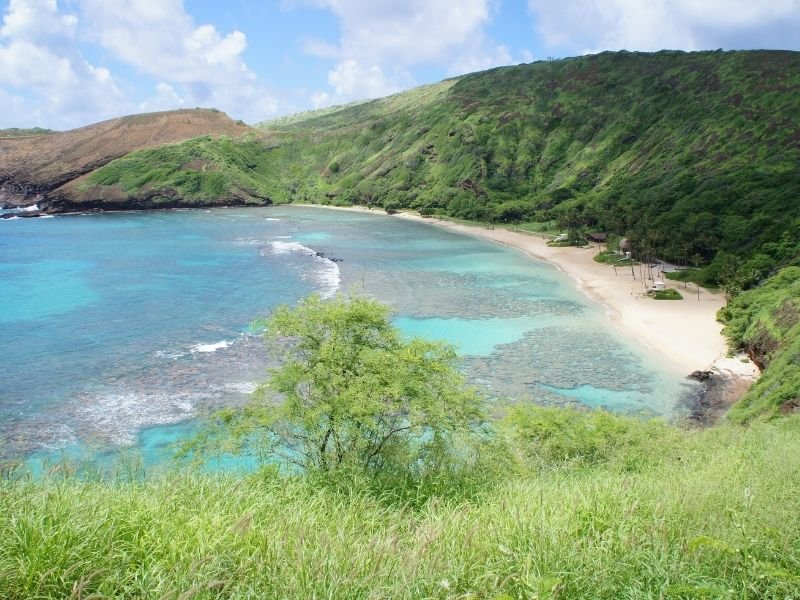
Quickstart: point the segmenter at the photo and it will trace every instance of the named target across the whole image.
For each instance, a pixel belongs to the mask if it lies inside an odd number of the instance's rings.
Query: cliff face
[[[193,109],[144,114],[119,118],[64,132],[0,138],[0,206],[21,206],[39,202],[44,209],[59,204],[59,200],[68,200],[76,193],[70,183],[122,156],[134,151],[182,141],[202,135],[224,135],[237,137],[252,130],[247,126],[216,110]]]

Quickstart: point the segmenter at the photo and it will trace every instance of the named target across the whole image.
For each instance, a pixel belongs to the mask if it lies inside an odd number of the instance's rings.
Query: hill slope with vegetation
[[[114,119],[65,132],[51,132],[47,130],[17,130],[15,135],[0,135],[0,205],[24,205],[38,202],[44,208],[52,207],[52,212],[68,209],[77,202],[76,181],[113,160],[136,150],[190,139],[202,135],[224,135],[237,137],[248,132],[250,128],[217,110],[195,109],[142,114]],[[113,197],[119,199],[121,194],[112,192]]]
[[[219,169],[222,195],[249,194],[255,202],[311,201],[407,208],[482,221],[556,220],[566,227],[604,229],[629,236],[637,249],[669,260],[706,266],[702,280],[718,282],[734,259],[744,287],[797,258],[800,229],[800,99],[800,53],[776,51],[622,53],[618,52],[494,69],[422,87],[387,98],[263,124],[258,145],[244,141],[247,160],[231,157],[224,141],[194,162],[194,149],[176,148],[130,156],[92,175],[81,189],[80,199],[101,198],[118,180],[114,173],[127,172],[128,185],[121,189],[132,200],[155,188],[191,203],[199,188],[160,169],[166,151],[176,169],[204,178],[209,169]]]
[[[757,288],[745,292],[735,297],[729,305],[720,312],[721,319],[726,325],[725,332],[734,346],[743,349],[764,371],[763,375],[744,398],[730,411],[729,416],[736,421],[743,422],[757,417],[791,413],[800,410],[800,266],[786,268]]]
[[[699,263],[714,265],[709,279],[716,279],[728,255],[747,256],[751,270],[762,275],[797,256],[800,225],[800,175],[796,168],[800,153],[800,52],[677,53],[662,52],[655,54],[615,53],[496,69],[297,123],[282,129],[293,136],[288,146],[303,149],[306,165],[276,198],[318,200],[327,194],[340,202],[416,208],[476,220],[558,220],[565,226],[586,226],[627,234],[635,245],[674,262],[697,256]]]

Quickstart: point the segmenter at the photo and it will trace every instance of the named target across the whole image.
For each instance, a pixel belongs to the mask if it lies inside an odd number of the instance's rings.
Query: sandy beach
[[[412,213],[397,213],[391,217],[420,222],[479,237],[519,249],[533,258],[551,263],[574,280],[591,299],[604,305],[611,323],[632,340],[663,357],[665,367],[685,376],[695,371],[710,371],[727,379],[755,380],[759,374],[756,366],[740,357],[728,358],[727,342],[721,332],[722,326],[716,319],[716,313],[725,303],[723,295],[700,288],[699,295],[693,283],[686,289],[683,283],[666,281],[668,287],[673,287],[681,293],[683,300],[673,301],[658,301],[648,297],[637,266],[632,274],[630,267],[616,267],[596,262],[593,258],[598,252],[596,244],[582,248],[549,246],[543,236],[499,228],[492,229],[476,225],[466,225],[440,219],[422,217]],[[326,207],[381,215],[382,210],[371,210],[361,207]],[[740,396],[744,393],[740,388],[735,395]]]

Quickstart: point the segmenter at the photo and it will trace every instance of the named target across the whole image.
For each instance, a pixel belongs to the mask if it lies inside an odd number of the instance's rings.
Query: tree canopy
[[[330,472],[341,469],[352,469],[369,473],[389,472],[416,475],[458,459],[455,454],[464,452],[465,446],[457,442],[478,435],[483,419],[481,398],[465,382],[457,367],[458,357],[452,345],[415,338],[407,339],[390,323],[388,307],[367,298],[338,296],[326,301],[315,295],[302,300],[294,309],[283,305],[265,323],[265,339],[281,365],[271,370],[269,378],[245,409],[220,412],[218,422],[234,433],[243,446],[254,445],[281,466],[291,465],[302,470]]]

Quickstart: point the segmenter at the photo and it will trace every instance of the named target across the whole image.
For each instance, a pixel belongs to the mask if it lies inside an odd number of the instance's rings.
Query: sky
[[[389,94],[457,75],[498,66],[612,50],[800,49],[800,0],[162,0],[0,0],[0,127],[45,127],[65,130],[121,115],[178,108],[214,107],[250,124],[287,114]]]

